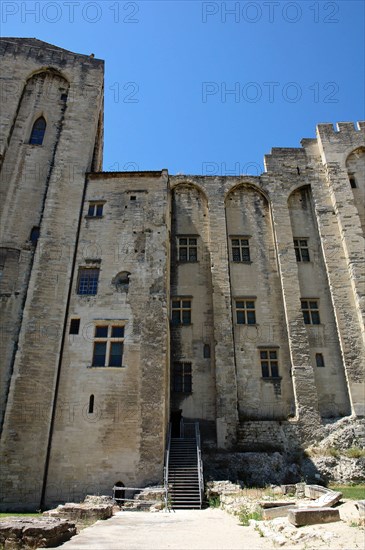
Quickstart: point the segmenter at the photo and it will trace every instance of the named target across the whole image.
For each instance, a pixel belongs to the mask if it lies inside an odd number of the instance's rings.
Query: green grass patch
[[[342,493],[344,498],[348,499],[357,500],[365,500],[365,484],[360,484],[358,485],[330,485],[330,490],[338,491]]]
[[[242,506],[238,514],[239,522],[240,520],[240,525],[244,526],[248,526],[249,524],[249,520],[252,519],[258,521],[262,520],[262,510],[258,509],[252,511],[248,507],[244,506]]]
[[[208,500],[209,507],[214,508],[218,508],[220,505],[220,495],[212,497]]]
[[[26,512],[22,513],[18,513],[7,512],[3,513],[0,513],[0,518],[11,517],[35,517],[42,516],[42,514],[40,513],[28,513]]]

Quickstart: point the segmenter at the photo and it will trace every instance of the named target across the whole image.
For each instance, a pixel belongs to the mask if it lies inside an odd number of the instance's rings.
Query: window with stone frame
[[[308,243],[308,239],[302,238],[295,238],[294,241],[294,246],[296,258],[297,262],[309,262],[310,260]]]
[[[191,321],[192,299],[189,297],[172,297],[171,319],[172,325],[190,325]]]
[[[79,334],[80,324],[80,318],[73,318],[70,320],[69,333],[69,334],[73,335],[77,335]]]
[[[252,325],[256,324],[255,303],[255,299],[251,298],[235,298],[236,322],[238,324],[243,324]]]
[[[99,218],[103,216],[103,210],[105,202],[105,201],[101,202],[93,201],[89,201],[89,205],[88,210],[87,217],[92,218]]]
[[[102,322],[96,325],[94,331],[92,367],[121,367],[123,358],[124,336],[125,325],[114,321],[110,322]]]
[[[319,312],[318,299],[301,299],[301,307],[305,324],[318,325],[320,324],[320,317]]]
[[[266,348],[259,350],[262,375],[263,378],[279,378],[278,357],[278,349]]]
[[[189,362],[173,362],[172,385],[172,391],[178,393],[192,393],[192,364]]]
[[[178,260],[180,262],[198,262],[198,252],[197,250],[198,240],[196,236],[177,236]]]
[[[231,237],[232,257],[232,262],[250,263],[250,254],[249,237]]]
[[[325,367],[324,357],[322,353],[316,353],[315,358],[316,362],[316,366],[319,367]]]
[[[29,143],[33,145],[42,145],[43,143],[45,133],[46,129],[46,122],[43,116],[40,116],[34,123],[31,133]]]
[[[80,267],[79,269],[77,287],[77,294],[82,295],[96,295],[98,290],[98,286],[99,276],[100,271],[99,268],[94,268]]]

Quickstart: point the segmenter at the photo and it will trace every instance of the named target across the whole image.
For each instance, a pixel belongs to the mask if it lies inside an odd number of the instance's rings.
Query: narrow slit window
[[[325,365],[324,358],[322,353],[316,353],[315,360],[316,358],[316,366],[319,367],[325,367]]]
[[[30,138],[29,143],[35,145],[42,145],[45,133],[46,127],[46,122],[44,118],[45,117],[39,117],[35,122],[33,126]]]
[[[94,395],[92,395],[94,394],[90,395],[89,402],[89,406],[88,413],[91,414],[94,412]]]
[[[40,233],[40,229],[41,228],[34,226],[31,231],[30,237],[29,241],[30,240],[33,246],[36,246],[37,243],[39,238]]]
[[[357,188],[356,178],[355,178],[354,174],[349,174],[349,179],[351,188]]]
[[[208,344],[204,344],[203,353],[203,357],[206,358],[210,358],[211,356],[210,345]]]

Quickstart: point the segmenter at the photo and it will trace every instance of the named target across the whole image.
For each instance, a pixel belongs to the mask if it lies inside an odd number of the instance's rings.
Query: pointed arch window
[[[46,127],[46,122],[43,116],[40,116],[34,123],[31,134],[29,143],[31,144],[38,145],[42,145],[45,133]]]

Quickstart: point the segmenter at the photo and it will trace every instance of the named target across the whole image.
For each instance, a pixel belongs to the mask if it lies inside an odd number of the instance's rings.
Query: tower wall
[[[1,506],[6,509],[34,509],[40,506],[48,458],[49,436],[54,414],[53,407],[58,378],[59,356],[63,334],[70,280],[85,181],[85,172],[91,168],[102,105],[103,85],[103,61],[71,53],[32,39],[1,39],[3,61],[3,91],[11,82],[12,88],[5,95],[4,123],[2,127],[2,206],[1,248],[6,249],[5,272],[13,270],[14,285],[1,297],[5,304],[3,321],[4,353],[1,371],[5,381],[2,402],[6,406],[1,445],[2,464],[1,481]],[[35,145],[29,143],[33,125],[38,116],[43,116],[47,123],[43,143]],[[34,243],[28,242],[32,226],[39,226],[39,239]],[[12,251],[9,266],[7,250],[11,243],[16,245],[18,266]]]

